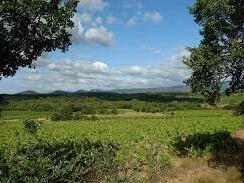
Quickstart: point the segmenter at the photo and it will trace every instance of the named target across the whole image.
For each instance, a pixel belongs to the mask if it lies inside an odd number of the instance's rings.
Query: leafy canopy
[[[13,76],[20,67],[32,67],[33,62],[45,52],[50,52],[59,49],[65,52],[71,44],[70,37],[71,36],[68,30],[74,26],[72,19],[74,15],[78,1],[72,0],[0,0],[0,73],[0,80],[3,77]]]
[[[216,99],[220,97],[221,90],[226,81],[229,81],[227,89],[225,90],[227,95],[244,88],[244,0],[197,0],[193,6],[189,8],[189,12],[194,16],[196,23],[200,25],[201,28],[200,33],[203,38],[199,46],[198,47],[188,48],[191,53],[189,57],[185,58],[183,62],[192,70],[192,76],[184,82],[192,87],[193,92],[201,92],[207,99],[210,104],[215,104]]]

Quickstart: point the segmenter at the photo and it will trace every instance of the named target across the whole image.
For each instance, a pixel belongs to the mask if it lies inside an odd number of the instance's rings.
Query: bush
[[[68,106],[63,107],[58,110],[55,111],[51,116],[51,120],[54,121],[59,121],[72,120],[73,116],[73,112],[71,106],[68,105]]]
[[[116,115],[118,115],[119,114],[117,109],[112,109],[111,112],[111,114]]]
[[[0,98],[0,118],[2,114],[1,113],[3,109],[8,103],[1,95]]]
[[[234,114],[237,115],[244,115],[244,101],[238,105],[235,109]]]
[[[90,116],[83,115],[82,113],[78,112],[76,112],[73,116],[73,120],[83,120],[92,121],[96,121],[98,119],[94,114]]]
[[[61,114],[60,114],[56,112],[54,112],[51,116],[51,121],[60,121],[62,118]]]
[[[75,114],[74,112],[73,119],[74,120],[85,120],[87,117],[82,114],[83,113],[77,112]]]
[[[110,111],[106,109],[99,109],[101,110],[97,110],[97,114],[107,115],[110,114]]]
[[[165,152],[161,154],[160,161],[161,165],[163,168],[171,165],[173,161],[173,158],[171,154]]]
[[[92,115],[89,119],[89,120],[94,121],[98,120],[96,119],[98,118],[94,115]]]
[[[222,108],[225,110],[235,110],[237,106],[236,104],[229,104],[225,106]]]
[[[203,133],[198,133],[184,137],[181,136],[177,137],[176,141],[173,145],[178,151],[180,154],[185,155],[201,155],[205,153],[217,151],[216,152],[222,151],[229,152],[234,152],[239,149],[237,141],[233,138],[231,136],[230,132],[224,131],[222,132],[215,133],[213,134],[207,133],[201,134]]]
[[[27,120],[24,122],[24,126],[27,132],[31,134],[35,134],[38,130],[40,127],[40,123],[36,122],[32,120]]]
[[[91,142],[88,140],[84,140],[80,142],[68,141],[51,144],[43,141],[33,145],[29,144],[21,145],[16,152],[0,151],[0,182],[30,182],[34,183],[43,182],[85,182],[98,179],[108,173],[115,167],[114,160],[118,147],[116,144],[104,144],[100,141],[96,142]]]
[[[84,105],[81,110],[82,113],[86,115],[93,114],[97,113],[96,112],[95,108],[93,106],[89,105]]]

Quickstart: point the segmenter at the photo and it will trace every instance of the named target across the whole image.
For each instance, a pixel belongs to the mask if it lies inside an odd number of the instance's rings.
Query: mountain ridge
[[[89,93],[109,93],[126,94],[145,93],[164,93],[162,92],[168,93],[181,92],[185,92],[190,91],[190,88],[187,86],[174,86],[172,87],[167,87],[149,88],[141,88],[123,89],[116,89],[108,90],[94,89],[87,91],[89,90],[78,90],[74,92],[70,92],[61,90],[57,90],[44,94],[50,94],[63,95],[70,94]],[[24,91],[16,93],[15,95],[36,95],[43,94],[45,93],[40,93],[35,91],[29,90],[25,91]]]

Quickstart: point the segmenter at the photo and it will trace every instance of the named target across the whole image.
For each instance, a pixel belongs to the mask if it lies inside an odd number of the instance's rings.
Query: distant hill
[[[27,91],[23,91],[15,94],[18,95],[37,95],[41,94],[35,91],[29,90]]]
[[[57,95],[73,95],[86,94],[99,93],[103,93],[126,94],[130,94],[153,93],[179,93],[190,92],[191,90],[189,86],[184,86],[186,85],[182,86],[165,87],[151,88],[141,88],[123,89],[104,90],[99,89],[85,90],[78,90],[75,92],[71,92],[59,90],[54,91],[46,94]],[[21,92],[15,94],[17,95],[40,95],[43,93],[39,93],[35,91],[29,90],[27,91],[25,91]],[[229,81],[223,82],[222,91],[229,87]]]
[[[175,86],[173,87],[167,87],[151,88],[143,88],[127,89],[122,89],[106,90],[92,90],[89,92],[107,92],[111,93],[126,94],[144,93],[172,93],[177,92],[175,93],[181,92],[185,92],[190,91],[190,88],[187,86]]]
[[[84,90],[79,90],[74,93],[80,94],[78,93],[86,93],[88,91]]]
[[[93,89],[89,91],[92,92],[99,93],[102,92],[111,92],[109,90],[105,90],[97,89]]]
[[[185,92],[190,91],[190,88],[187,86],[175,86],[173,87],[168,87],[150,88],[143,88],[125,89],[119,89],[107,90],[93,89],[89,91],[83,90],[79,90],[75,92],[70,92],[59,90],[57,90],[46,94],[59,95],[69,95],[73,94],[92,93],[110,93],[123,94],[127,94],[146,93],[174,93]],[[20,95],[38,95],[42,94],[35,91],[31,91],[31,90],[29,91],[25,91],[17,93],[15,94]]]
[[[64,91],[60,90],[56,90],[54,91],[49,94],[62,95],[71,94],[71,92]]]

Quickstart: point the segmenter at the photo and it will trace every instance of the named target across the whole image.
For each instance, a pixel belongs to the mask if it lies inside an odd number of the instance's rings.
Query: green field
[[[78,144],[84,140],[88,139],[91,143],[101,142],[103,144],[113,144],[117,146],[115,155],[112,160],[115,172],[110,176],[106,176],[105,182],[134,182],[135,180],[145,182],[153,182],[152,177],[164,174],[181,156],[188,157],[201,157],[219,150],[234,151],[235,144],[233,136],[237,130],[244,128],[244,117],[233,115],[233,111],[221,108],[208,110],[204,109],[184,110],[167,110],[160,112],[138,112],[131,109],[117,109],[117,114],[105,114],[95,113],[96,119],[91,121],[86,119],[78,120],[50,121],[53,111],[19,111],[11,110],[7,107],[8,111],[3,111],[0,123],[0,152],[17,152],[20,147],[26,149],[30,144],[33,145],[43,142],[54,146],[61,143],[68,143],[73,142]],[[24,123],[27,119],[31,119],[37,122],[41,125],[36,135],[27,133],[24,127]],[[113,106],[106,110],[112,110],[115,105],[120,106],[126,101],[104,101],[103,104],[107,106]],[[239,95],[229,100],[234,105],[244,97]],[[221,105],[226,104],[226,99],[221,101]],[[17,108],[17,100],[13,108]],[[95,115],[92,113],[85,116]],[[40,102],[40,106],[44,105]],[[175,103],[176,107],[179,103]]]

